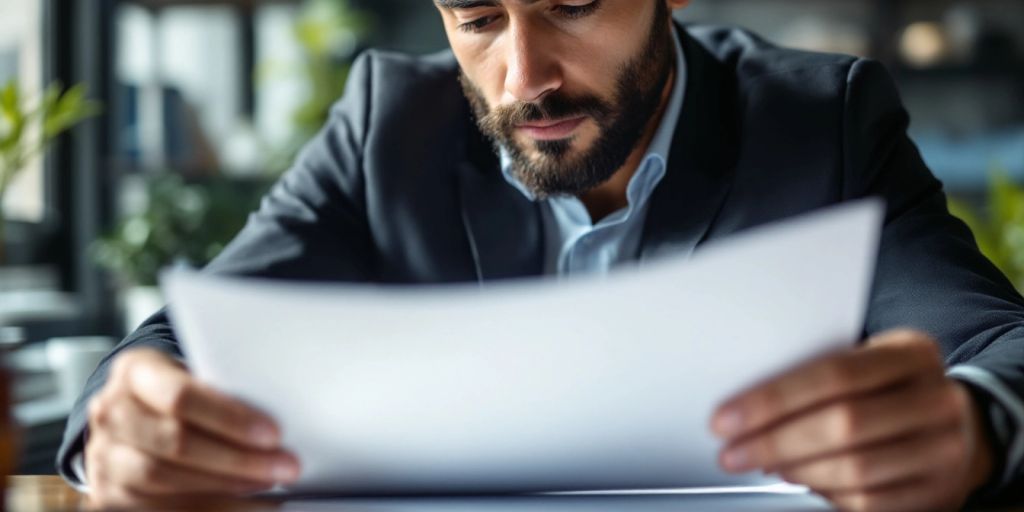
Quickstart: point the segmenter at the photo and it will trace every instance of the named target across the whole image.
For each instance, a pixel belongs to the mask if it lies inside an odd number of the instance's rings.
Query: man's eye
[[[496,20],[497,20],[498,16],[493,15],[483,17],[458,25],[459,30],[473,33],[478,32],[485,28]]]
[[[602,2],[602,0],[594,0],[589,3],[584,5],[557,5],[552,9],[557,13],[569,19],[577,19],[591,14],[597,10]],[[478,18],[458,25],[458,29],[465,32],[474,33],[481,31],[496,21],[501,16],[495,15],[491,15]]]
[[[584,5],[559,5],[554,8],[557,12],[568,18],[573,19],[584,17],[595,12],[600,5],[601,0],[596,0]]]

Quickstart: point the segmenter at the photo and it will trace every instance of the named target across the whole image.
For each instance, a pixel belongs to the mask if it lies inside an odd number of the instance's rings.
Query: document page
[[[759,474],[727,475],[715,463],[721,444],[708,429],[713,408],[734,393],[807,360],[853,346],[862,331],[884,208],[880,201],[864,199],[747,232],[704,246],[690,257],[668,257],[603,277],[563,280],[533,279],[478,285],[401,287],[297,283],[212,276],[184,270],[170,271],[163,279],[173,322],[191,368],[200,379],[273,415],[283,428],[285,445],[302,461],[302,478],[286,491],[367,494],[536,492],[765,485],[779,482]]]

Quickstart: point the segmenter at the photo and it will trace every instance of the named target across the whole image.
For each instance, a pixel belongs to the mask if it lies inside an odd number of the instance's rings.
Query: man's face
[[[539,197],[560,194],[579,195],[607,181],[625,163],[657,111],[674,62],[669,10],[664,0],[435,0],[443,17],[451,46],[462,69],[462,84],[482,131],[510,154],[515,177]]]

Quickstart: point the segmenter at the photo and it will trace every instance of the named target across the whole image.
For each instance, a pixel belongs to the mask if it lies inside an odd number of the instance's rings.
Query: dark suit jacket
[[[743,30],[681,25],[689,81],[664,180],[654,193],[641,241],[641,259],[693,251],[699,244],[752,227],[851,199],[880,195],[889,206],[864,335],[906,325],[927,331],[940,340],[949,365],[970,361],[995,373],[1020,396],[1024,396],[1024,301],[999,271],[980,254],[966,226],[948,214],[941,183],[932,176],[906,134],[908,118],[891,78],[879,63],[852,57],[809,53],[777,48]],[[457,64],[450,51],[421,58],[370,51],[356,60],[344,95],[323,130],[275,186],[232,244],[206,270],[213,273],[300,280],[429,283],[484,281],[542,274],[542,236],[539,208],[504,180],[494,150],[478,131],[457,80]],[[68,477],[70,457],[81,450],[87,400],[105,382],[110,356],[91,378],[69,421],[57,467]],[[111,357],[126,349],[146,346],[180,356],[172,326],[160,311],[120,344]]]

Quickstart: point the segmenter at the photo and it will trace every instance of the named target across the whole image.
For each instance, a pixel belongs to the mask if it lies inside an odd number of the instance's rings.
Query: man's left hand
[[[884,333],[869,340],[865,346],[809,363],[736,396],[718,408],[712,420],[712,430],[727,443],[718,460],[726,470],[735,473],[753,470],[776,473],[789,482],[805,485],[840,508],[850,510],[934,510],[959,508],[971,493],[986,482],[992,471],[992,455],[979,412],[965,385],[947,377],[939,348],[929,336],[917,332],[901,330]]]

